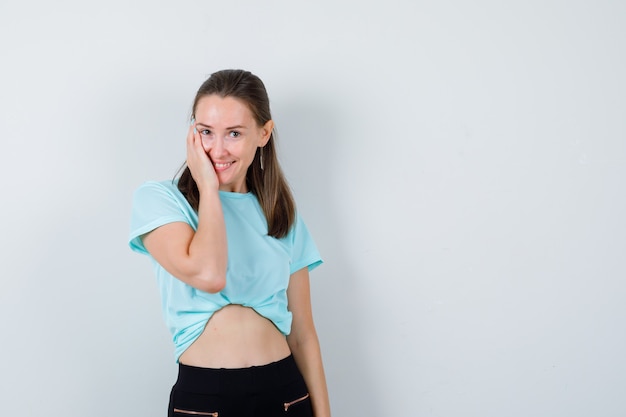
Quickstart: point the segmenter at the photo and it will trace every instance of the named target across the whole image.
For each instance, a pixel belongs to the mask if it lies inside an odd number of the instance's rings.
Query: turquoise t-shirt
[[[176,362],[180,356],[201,334],[207,322],[216,311],[229,304],[238,304],[252,308],[259,314],[272,321],[283,334],[288,335],[291,329],[292,316],[287,307],[287,296],[286,292],[291,274],[305,267],[311,270],[323,262],[313,240],[299,215],[287,236],[277,239],[268,235],[267,221],[255,195],[219,191],[227,233],[228,257],[226,285],[221,292],[212,294],[194,288],[174,277],[152,258],[142,243],[141,236],[160,226],[174,222],[186,222],[196,231],[198,223],[198,216],[177,187],[177,183],[170,180],[159,182],[150,181],[143,184],[134,193],[132,208],[129,243],[132,250],[149,256],[154,266],[162,300],[162,309],[165,322],[173,337]]]

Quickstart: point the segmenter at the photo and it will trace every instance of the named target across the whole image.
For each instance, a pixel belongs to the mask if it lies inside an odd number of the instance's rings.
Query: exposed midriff
[[[258,314],[254,309],[234,304],[230,304],[215,312],[207,323],[202,333],[180,357],[179,361],[186,365],[208,368],[241,368],[264,365],[281,360],[291,353],[285,337],[271,321]]]

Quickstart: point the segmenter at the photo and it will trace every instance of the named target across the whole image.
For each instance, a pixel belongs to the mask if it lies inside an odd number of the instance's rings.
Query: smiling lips
[[[232,164],[232,162],[222,163],[217,163],[217,162],[213,164],[215,168],[216,171],[221,171],[225,170],[231,166]]]

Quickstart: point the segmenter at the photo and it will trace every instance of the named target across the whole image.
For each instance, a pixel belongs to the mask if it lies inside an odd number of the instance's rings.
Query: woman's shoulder
[[[149,188],[147,189],[159,189],[178,190],[178,179],[170,180],[147,180],[140,184],[137,189]]]
[[[175,194],[181,194],[178,188],[178,180],[148,180],[139,185],[136,189],[134,193],[156,193],[163,192]]]
[[[187,201],[178,188],[178,180],[148,180],[141,184],[135,189],[133,198],[135,202],[148,201],[153,202],[156,200],[166,200]]]

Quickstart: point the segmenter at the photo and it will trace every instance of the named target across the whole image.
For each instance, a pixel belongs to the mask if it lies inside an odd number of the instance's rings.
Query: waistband
[[[299,370],[292,355],[282,360],[265,365],[231,369],[222,368],[218,369],[197,367],[179,363],[178,378],[173,388],[177,390],[202,394],[223,394],[231,392],[249,392],[260,393],[273,391],[278,386],[289,384],[302,378]]]

